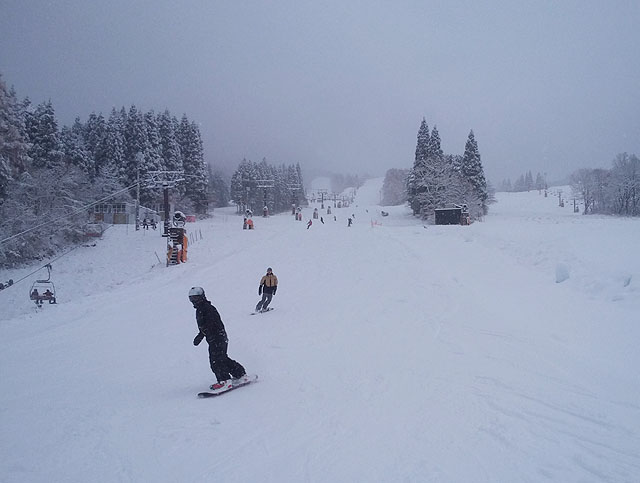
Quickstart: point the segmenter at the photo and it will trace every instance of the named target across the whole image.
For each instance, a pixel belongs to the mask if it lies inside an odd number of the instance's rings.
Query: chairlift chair
[[[54,283],[50,279],[51,269],[51,265],[48,264],[43,267],[48,269],[48,275],[47,279],[36,280],[32,285],[29,292],[30,299],[38,306],[42,306],[43,302],[47,301],[51,304],[56,304],[56,292]]]

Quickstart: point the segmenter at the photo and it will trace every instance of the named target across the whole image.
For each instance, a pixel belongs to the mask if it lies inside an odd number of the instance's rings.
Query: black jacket
[[[210,346],[220,346],[229,342],[228,340],[224,325],[216,308],[207,300],[205,300],[196,307],[196,320],[200,331],[194,340],[194,344],[198,345],[205,336],[207,341]]]

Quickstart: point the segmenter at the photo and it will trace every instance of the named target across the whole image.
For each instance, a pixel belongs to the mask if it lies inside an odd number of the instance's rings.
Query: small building
[[[462,216],[462,208],[442,208],[440,209],[435,209],[435,225],[460,225]]]
[[[122,202],[124,203],[104,203],[95,205],[90,217],[92,222],[96,222],[110,224],[135,224],[136,220],[136,208],[134,203]],[[139,216],[140,222],[146,218],[150,220],[154,218],[157,222],[160,218],[157,212],[149,208],[139,206]]]

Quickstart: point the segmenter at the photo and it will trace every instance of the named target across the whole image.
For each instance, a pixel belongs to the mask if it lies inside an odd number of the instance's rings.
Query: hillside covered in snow
[[[307,228],[315,204],[305,209],[302,223],[287,213],[255,220],[256,230],[242,230],[242,219],[231,209],[217,210],[212,218],[187,225],[192,241],[187,264],[166,268],[163,263],[165,240],[156,232],[115,225],[93,246],[80,247],[52,264],[59,304],[37,308],[28,298],[29,284],[44,272],[0,292],[0,455],[0,482],[210,482],[391,481],[480,482],[510,481],[623,482],[640,481],[640,350],[640,256],[640,220],[581,215],[538,193],[499,193],[488,217],[470,226],[425,226],[404,207],[379,207],[382,179],[366,181],[350,208],[334,208]],[[260,376],[259,382],[217,398],[202,400],[195,396],[214,381],[208,362],[206,343],[193,347],[197,327],[187,293],[193,285],[202,286],[221,315],[229,335],[229,355]],[[281,281],[270,313],[250,316],[258,298],[258,282],[269,265]],[[0,279],[20,279],[38,266],[0,273]]]

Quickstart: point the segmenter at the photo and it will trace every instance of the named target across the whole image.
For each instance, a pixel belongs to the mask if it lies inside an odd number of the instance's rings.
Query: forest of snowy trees
[[[520,175],[512,185],[511,178],[503,179],[498,186],[498,191],[505,192],[522,192],[526,191],[547,189],[548,188],[545,176],[538,172],[534,181],[534,179],[531,171],[530,170],[523,174]]]
[[[406,186],[408,202],[414,214],[425,219],[433,217],[435,209],[465,204],[469,207],[471,218],[476,219],[487,213],[488,205],[492,199],[492,194],[485,178],[477,143],[472,130],[469,134],[463,156],[446,154],[442,151],[440,135],[435,125],[430,134],[425,118],[423,118],[418,133],[414,164],[407,177]]]
[[[403,169],[394,169],[387,170],[382,187],[382,197],[381,204],[384,206],[395,206],[404,204],[407,200],[407,196],[406,183],[409,170]]]
[[[82,236],[82,227],[89,213],[81,207],[116,193],[121,193],[109,202],[131,201],[136,189],[126,190],[140,180],[140,200],[142,206],[152,206],[162,200],[162,190],[146,182],[146,175],[151,171],[167,170],[182,171],[185,181],[178,184],[174,194],[176,208],[189,213],[206,214],[210,197],[219,198],[225,204],[224,182],[217,177],[220,193],[212,193],[209,183],[210,174],[204,159],[200,128],[185,115],[179,120],[166,110],[162,113],[140,112],[134,104],[128,109],[113,109],[107,119],[101,114],[91,113],[85,123],[76,118],[72,126],[59,127],[51,101],[32,106],[28,98],[20,101],[13,88],[9,89],[0,76],[0,240],[10,240],[0,244],[0,266],[10,266],[32,259],[43,258],[79,241]],[[29,231],[15,240],[11,238],[25,230]]]
[[[244,159],[240,164],[231,179],[230,196],[240,211],[250,210],[261,213],[266,204],[270,213],[277,213],[290,210],[292,204],[306,204],[306,196],[304,190],[304,184],[300,164],[286,166],[282,164],[278,166],[272,166],[264,159],[259,163]]]
[[[621,153],[617,155],[612,164],[611,169],[589,169],[585,168],[577,170],[569,177],[573,191],[582,199],[584,208],[583,214],[609,214],[625,216],[640,216],[640,159],[634,154]]]
[[[569,178],[574,195],[583,201],[583,214],[606,214],[626,216],[640,216],[640,160],[635,154],[621,153],[613,160],[611,169],[596,168],[598,169],[581,168],[572,173]],[[534,181],[532,171],[520,176],[512,186],[510,178],[503,180],[499,186],[500,191],[517,192],[548,189],[545,177],[538,172]]]

